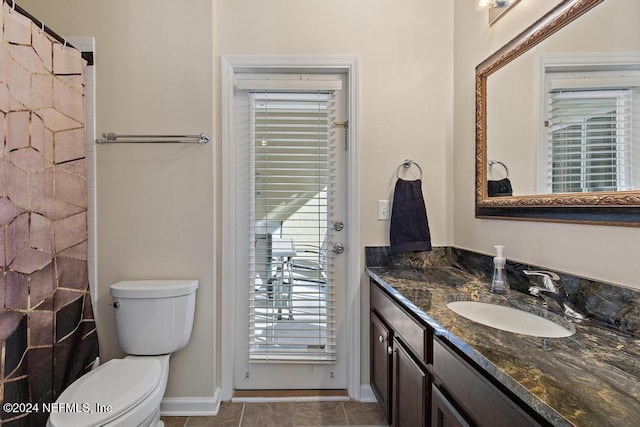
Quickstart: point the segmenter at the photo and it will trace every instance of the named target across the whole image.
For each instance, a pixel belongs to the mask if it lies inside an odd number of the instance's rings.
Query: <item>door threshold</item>
[[[231,401],[248,403],[253,402],[270,402],[289,401],[293,402],[320,401],[346,401],[350,399],[346,390],[342,389],[305,389],[301,390],[295,389],[280,389],[276,390],[235,390]]]

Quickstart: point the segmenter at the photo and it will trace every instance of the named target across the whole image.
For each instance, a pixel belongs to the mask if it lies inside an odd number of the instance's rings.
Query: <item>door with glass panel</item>
[[[341,325],[344,317],[345,277],[344,257],[346,193],[346,123],[342,115],[345,110],[344,91],[331,88],[316,90],[297,89],[293,90],[271,89],[252,90],[248,88],[236,92],[236,170],[238,199],[242,199],[237,207],[237,257],[235,293],[236,298],[234,382],[236,389],[346,389],[345,347]],[[342,79],[327,83],[328,87],[341,87]],[[245,190],[246,198],[239,196]]]

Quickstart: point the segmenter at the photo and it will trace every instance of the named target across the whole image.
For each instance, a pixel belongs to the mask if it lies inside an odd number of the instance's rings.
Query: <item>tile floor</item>
[[[329,426],[387,426],[381,411],[376,403],[365,403],[349,401],[321,401],[319,402],[287,402],[253,403],[223,402],[217,416],[205,417],[162,417],[166,427],[211,427],[215,426],[270,427]]]

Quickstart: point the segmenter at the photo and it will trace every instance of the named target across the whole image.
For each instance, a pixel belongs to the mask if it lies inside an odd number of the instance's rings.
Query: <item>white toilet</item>
[[[142,280],[118,282],[110,287],[112,296],[117,335],[121,348],[129,355],[122,359],[113,359],[84,375],[68,387],[58,398],[47,423],[49,427],[90,426],[128,427],[139,426],[162,426],[159,416],[159,407],[167,384],[170,354],[185,346],[189,340],[193,325],[197,280]]]

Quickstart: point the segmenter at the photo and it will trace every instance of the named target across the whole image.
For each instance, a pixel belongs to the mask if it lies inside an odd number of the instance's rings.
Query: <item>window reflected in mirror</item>
[[[638,144],[640,121],[640,57],[637,63],[633,63],[634,54],[612,58],[601,55],[581,55],[577,58],[567,55],[553,58],[553,64],[547,64],[543,56],[540,60],[544,83],[541,98],[547,107],[539,144],[543,152],[538,155],[544,160],[538,169],[538,194],[577,193],[627,191],[640,188],[640,148]],[[569,61],[573,65],[565,65]]]

